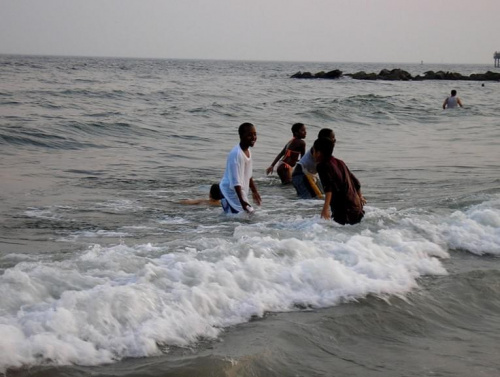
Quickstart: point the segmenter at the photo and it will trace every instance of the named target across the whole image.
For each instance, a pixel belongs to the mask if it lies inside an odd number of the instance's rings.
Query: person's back
[[[318,138],[314,144],[314,156],[317,162],[317,169],[325,194],[325,200],[321,214],[321,217],[326,219],[330,217],[331,210],[331,217],[338,223],[343,224],[355,224],[361,221],[364,215],[363,207],[366,201],[361,193],[360,183],[356,177],[352,174],[345,163],[332,155],[334,144],[331,139],[325,138]]]
[[[457,92],[456,90],[452,90],[450,96],[446,98],[443,104],[442,108],[444,109],[449,108],[447,109],[457,108],[458,106],[463,107],[462,103],[459,97],[457,97]]]
[[[330,161],[318,164],[317,168],[321,178],[325,192],[332,192],[332,199],[330,204],[333,219],[338,223],[343,224],[355,224],[359,222],[364,215],[363,206],[359,193],[360,188],[360,184],[358,180],[350,171],[345,163],[341,160],[331,156]]]
[[[456,96],[451,96],[447,98],[447,103],[446,107],[449,108],[454,108],[458,107],[458,103],[457,98]]]

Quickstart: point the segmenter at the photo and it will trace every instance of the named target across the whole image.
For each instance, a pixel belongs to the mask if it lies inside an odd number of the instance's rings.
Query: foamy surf
[[[237,225],[232,239],[200,238],[186,241],[184,246],[172,241],[162,245],[143,244],[132,247],[123,244],[110,247],[95,245],[77,257],[61,262],[23,261],[5,271],[0,280],[2,296],[1,307],[0,369],[40,363],[96,365],[127,357],[149,356],[161,353],[170,346],[189,346],[204,338],[213,339],[226,327],[247,321],[254,316],[261,316],[270,311],[288,311],[306,307],[322,308],[372,295],[383,297],[405,294],[418,286],[418,278],[427,275],[444,275],[446,271],[439,259],[449,258],[449,249],[464,249],[476,253],[498,253],[500,242],[498,200],[492,200],[452,214],[444,219],[426,214],[405,216],[392,209],[382,210],[368,209],[365,229],[353,234],[322,220],[297,218],[281,226],[296,237],[275,238],[268,234],[270,225],[262,222]],[[392,225],[382,225],[389,217]]]
[[[317,308],[326,307],[372,295],[383,297],[405,294],[418,286],[418,277],[447,274],[438,258],[448,258],[448,252],[437,244],[400,229],[363,230],[360,234],[346,235],[330,223],[305,218],[292,225],[294,232],[307,236],[278,239],[261,233],[262,223],[239,224],[232,239],[202,238],[187,241],[182,249],[177,241],[160,245],[143,244],[132,247],[123,244],[110,247],[95,245],[77,257],[61,262],[22,262],[7,270],[0,278],[2,290],[1,310],[0,367],[4,372],[6,368],[39,363],[96,365],[127,357],[151,356],[165,351],[170,346],[189,346],[201,339],[214,339],[226,327],[247,321],[254,316],[263,316],[266,312],[295,310],[306,307]]]

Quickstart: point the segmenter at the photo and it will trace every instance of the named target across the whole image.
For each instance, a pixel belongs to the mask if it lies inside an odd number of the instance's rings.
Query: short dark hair
[[[454,96],[458,93],[457,92],[456,90],[451,90],[451,95]]]
[[[313,146],[314,150],[320,152],[322,157],[322,161],[327,161],[332,155],[334,147],[334,144],[330,138],[326,138],[322,137],[324,138],[319,138],[315,141]]]
[[[222,199],[222,194],[220,189],[219,184],[212,184],[210,188],[210,190],[209,194],[210,198],[214,200],[218,200]]]
[[[239,136],[242,137],[247,130],[255,126],[252,123],[246,122],[240,125],[238,129]]]
[[[330,135],[333,133],[335,135],[333,130],[329,128],[324,128],[320,130],[318,134],[318,138],[330,138]]]
[[[296,123],[292,125],[291,130],[294,136],[295,136],[304,125],[303,123]]]

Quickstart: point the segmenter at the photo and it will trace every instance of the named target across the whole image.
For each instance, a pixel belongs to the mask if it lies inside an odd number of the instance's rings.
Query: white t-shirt
[[[447,101],[447,108],[457,108],[458,104],[457,97],[455,96],[449,96],[446,101]]]
[[[248,149],[249,157],[246,156],[238,143],[230,152],[227,158],[226,169],[223,177],[220,183],[220,188],[224,198],[228,201],[229,205],[239,212],[243,212],[243,209],[234,188],[236,186],[241,186],[243,199],[244,201],[248,202],[249,184],[252,174],[252,162],[250,150]]]
[[[316,166],[316,162],[311,152],[310,148],[299,161],[298,164],[302,165],[303,171],[304,173],[308,173],[309,174],[314,175],[317,173]]]

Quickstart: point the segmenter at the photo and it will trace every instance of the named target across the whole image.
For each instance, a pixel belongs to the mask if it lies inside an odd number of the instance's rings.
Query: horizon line
[[[406,64],[429,65],[483,65],[488,66],[488,63],[460,63],[438,62],[411,61],[412,62],[404,61],[397,62],[381,61],[339,61],[305,60],[260,59],[246,59],[224,58],[189,58],[155,57],[114,56],[104,55],[83,55],[61,54],[49,54],[27,53],[8,53],[0,52],[0,56],[14,56],[37,57],[50,57],[73,58],[115,59],[142,60],[163,60],[210,61],[261,62],[276,62],[299,63],[317,63],[364,64]],[[490,65],[494,66],[494,62]]]

